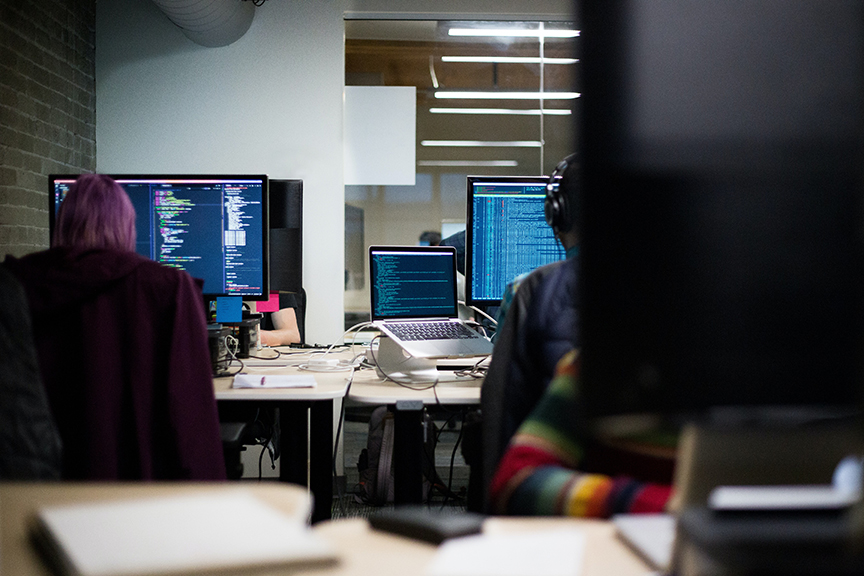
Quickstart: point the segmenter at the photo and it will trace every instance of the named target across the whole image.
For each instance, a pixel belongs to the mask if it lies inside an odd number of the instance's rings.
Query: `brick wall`
[[[7,254],[20,255],[46,248],[48,244],[47,178],[50,173],[93,172],[96,164],[95,121],[95,18],[96,0],[0,0],[0,260]]]

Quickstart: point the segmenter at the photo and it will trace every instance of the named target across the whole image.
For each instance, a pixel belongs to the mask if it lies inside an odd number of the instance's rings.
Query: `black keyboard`
[[[440,340],[451,339],[463,339],[478,338],[477,334],[462,324],[453,322],[434,322],[409,322],[391,323],[387,324],[388,329],[404,341]]]

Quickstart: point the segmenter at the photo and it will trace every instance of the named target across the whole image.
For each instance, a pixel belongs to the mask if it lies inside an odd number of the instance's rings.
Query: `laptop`
[[[464,323],[458,316],[456,280],[456,248],[445,246],[369,246],[371,317],[373,325],[398,344],[406,352],[416,358],[459,358],[492,354],[492,343]]]

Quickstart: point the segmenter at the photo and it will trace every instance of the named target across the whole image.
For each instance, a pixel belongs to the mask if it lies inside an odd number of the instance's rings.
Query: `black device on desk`
[[[421,505],[409,505],[387,510],[369,516],[369,523],[374,529],[393,533],[435,544],[439,544],[446,539],[480,533],[485,516],[480,514],[469,512],[454,513],[431,509],[427,506]]]
[[[864,335],[864,245],[861,168],[864,164],[864,10],[861,2],[722,0],[693,9],[687,0],[580,2],[583,46],[582,148],[584,192],[581,226],[581,389],[585,414],[595,434],[621,435],[627,432],[693,423],[685,439],[695,460],[678,458],[680,488],[691,495],[680,499],[685,508],[703,506],[710,484],[826,483],[841,456],[861,449],[862,368],[861,345]]]
[[[212,323],[208,325],[208,339],[211,361],[212,372],[214,376],[219,376],[225,371],[230,361],[228,349],[227,339],[231,332],[230,328],[221,324]]]

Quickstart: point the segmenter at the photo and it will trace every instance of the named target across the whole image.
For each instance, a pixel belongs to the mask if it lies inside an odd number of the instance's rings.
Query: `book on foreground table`
[[[242,491],[227,492],[45,507],[37,512],[33,532],[34,539],[57,573],[80,576],[120,576],[159,575],[237,571],[246,573],[279,567],[334,563],[337,557],[329,545],[312,533],[303,518],[290,516],[270,506],[250,493]]]

